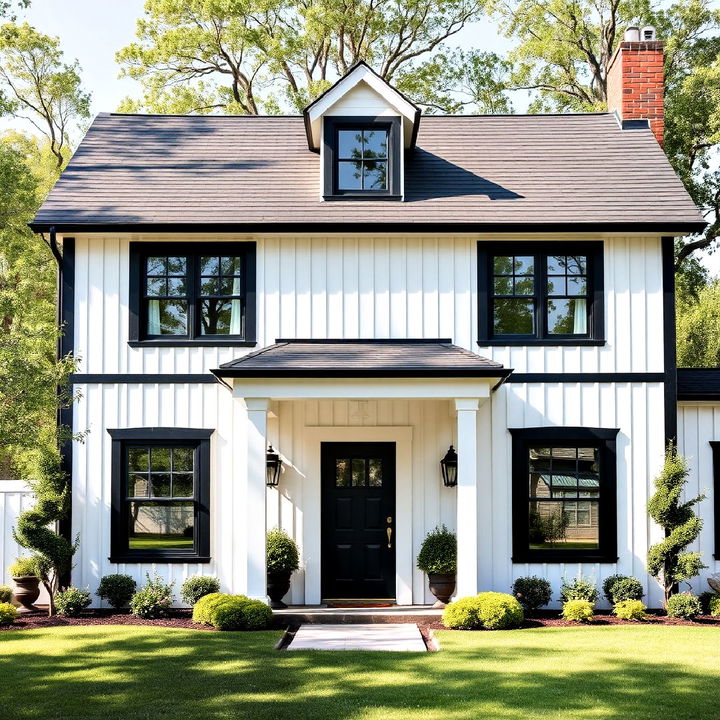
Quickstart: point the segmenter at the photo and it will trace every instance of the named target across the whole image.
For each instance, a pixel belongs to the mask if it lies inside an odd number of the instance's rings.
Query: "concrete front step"
[[[290,625],[313,624],[418,624],[423,625],[438,621],[442,614],[442,610],[423,605],[421,606],[361,607],[354,607],[344,608],[320,606],[291,606],[286,609],[273,611],[274,623],[278,628]]]

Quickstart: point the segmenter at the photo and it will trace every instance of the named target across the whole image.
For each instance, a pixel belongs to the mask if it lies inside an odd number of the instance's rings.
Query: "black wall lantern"
[[[453,487],[457,485],[457,470],[458,456],[453,446],[451,445],[443,459],[440,462],[443,481],[446,487]]]
[[[275,451],[270,443],[266,456],[266,485],[272,487],[279,485],[279,479],[281,470],[282,462],[278,453]]]

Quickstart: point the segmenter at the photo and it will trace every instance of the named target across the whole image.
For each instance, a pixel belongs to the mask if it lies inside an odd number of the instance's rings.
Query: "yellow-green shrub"
[[[447,627],[455,629],[473,629],[482,628],[490,630],[507,629],[520,626],[525,618],[522,607],[516,598],[508,594],[493,592],[485,592],[474,596],[463,598],[448,605],[443,614],[443,624]]]
[[[593,617],[594,609],[594,604],[588,600],[580,599],[566,601],[563,606],[562,615],[564,619],[575,622],[587,622]]]
[[[710,615],[715,616],[720,616],[720,595],[716,595],[716,596],[710,599],[709,605],[709,609]]]
[[[0,626],[5,625],[9,625],[13,623],[15,619],[19,616],[19,612],[12,604],[8,603],[0,603]]]
[[[258,600],[251,600],[243,596],[228,596],[228,600],[216,604],[211,613],[211,623],[216,629],[225,631],[238,630],[257,630],[266,628],[269,624],[272,617],[272,610],[264,603]]]
[[[217,592],[205,595],[198,600],[193,609],[192,619],[194,623],[210,624],[211,613],[216,605],[225,601],[231,596],[227,594]]]
[[[11,601],[13,593],[12,588],[6,585],[0,585],[0,603],[8,603]]]
[[[628,599],[619,602],[615,604],[613,612],[618,618],[625,620],[642,621],[647,619],[646,607],[641,600]]]
[[[444,627],[461,630],[470,630],[479,628],[481,626],[479,618],[480,602],[478,596],[469,596],[457,600],[448,604],[444,610],[442,620]]]

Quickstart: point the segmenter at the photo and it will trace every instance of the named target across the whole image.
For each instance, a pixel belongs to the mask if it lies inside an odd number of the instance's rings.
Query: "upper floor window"
[[[353,118],[325,116],[324,121],[325,126],[324,147],[324,197],[329,198],[338,196],[347,197],[391,197],[400,195],[400,161],[401,143],[399,118]]]
[[[255,341],[255,247],[253,243],[209,243],[131,243],[130,310],[130,340],[146,343],[175,344],[179,342],[218,344]]]
[[[518,244],[509,242],[489,245],[482,243],[478,244],[479,272],[479,344],[601,344],[603,340],[603,270],[602,243],[592,242],[579,244],[553,243]]]

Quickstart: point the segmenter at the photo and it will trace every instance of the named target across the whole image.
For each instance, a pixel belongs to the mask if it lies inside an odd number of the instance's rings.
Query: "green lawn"
[[[720,629],[712,627],[653,627],[641,625],[580,628],[552,628],[499,632],[438,633],[442,649],[438,654],[281,652],[272,649],[280,634],[276,632],[226,634],[134,626],[74,627],[0,633],[0,718],[26,719],[119,720],[247,718],[254,720],[333,720],[496,719],[531,720],[537,718],[592,720],[596,718],[666,720],[718,720],[720,714]]]

